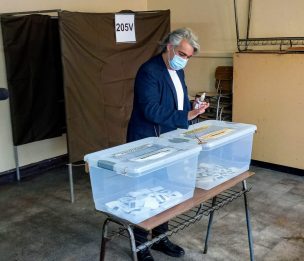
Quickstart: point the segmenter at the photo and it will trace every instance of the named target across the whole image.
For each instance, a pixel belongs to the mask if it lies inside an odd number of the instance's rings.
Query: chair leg
[[[216,116],[216,120],[219,120],[220,116],[220,112],[221,108],[220,110],[220,104],[221,96],[222,95],[218,94],[217,101]]]
[[[223,109],[225,108],[222,107],[220,111],[219,118],[220,121],[222,121],[222,117]]]

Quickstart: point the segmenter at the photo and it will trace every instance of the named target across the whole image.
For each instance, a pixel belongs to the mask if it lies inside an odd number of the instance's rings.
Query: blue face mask
[[[169,58],[168,60],[169,64],[171,68],[171,69],[176,70],[180,70],[184,68],[185,68],[186,65],[188,61],[188,59],[184,59],[181,57],[175,54],[174,50],[173,48],[174,57],[170,60]]]

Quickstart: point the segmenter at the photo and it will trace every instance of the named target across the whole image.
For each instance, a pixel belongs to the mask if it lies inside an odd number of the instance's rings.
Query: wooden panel
[[[257,125],[257,133],[254,138],[253,153],[252,159],[297,168],[304,169],[304,118],[303,114],[304,108],[303,102],[304,92],[304,54],[262,54],[236,53],[234,57],[233,114],[233,121],[239,122],[250,123]]]
[[[232,187],[253,175],[255,173],[247,171],[242,174],[237,176],[232,179],[225,182],[209,190],[205,190],[197,188],[195,189],[194,196],[190,199],[167,210],[144,221],[137,225],[146,230],[150,230],[166,222],[179,215],[188,211],[194,207],[198,206],[201,203],[205,202],[210,199],[224,191]]]

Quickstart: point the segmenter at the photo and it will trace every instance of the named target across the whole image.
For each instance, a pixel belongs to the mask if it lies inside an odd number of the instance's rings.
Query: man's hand
[[[195,118],[199,115],[205,112],[205,110],[209,107],[209,103],[205,102],[203,102],[199,107],[198,109],[195,109],[188,112],[188,120],[191,120]]]

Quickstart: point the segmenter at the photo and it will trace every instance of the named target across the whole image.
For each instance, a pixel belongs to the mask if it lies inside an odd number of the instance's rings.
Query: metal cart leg
[[[68,165],[69,175],[70,191],[70,195],[71,203],[74,203],[74,191],[73,178],[72,165],[70,162]]]
[[[138,259],[137,260],[137,255],[136,246],[135,239],[132,227],[129,225],[127,225],[127,230],[129,235],[131,248],[132,252],[133,261],[137,261]]]
[[[108,228],[108,224],[110,221],[111,220],[107,218],[104,223],[103,225],[102,232],[101,246],[100,253],[100,261],[104,261],[105,256],[105,252],[106,244],[109,239],[107,237]]]
[[[208,249],[208,243],[210,235],[212,223],[213,221],[214,210],[210,213],[208,225],[207,232],[205,240],[204,250],[203,253],[206,254]],[[215,196],[212,200],[212,206],[213,208],[216,202],[216,198]]]
[[[108,217],[104,222],[102,230],[101,250],[100,251],[100,261],[104,261],[105,256],[106,244],[110,239],[109,237],[108,239],[108,224],[111,222],[115,223],[122,227],[122,229],[127,231],[129,235],[130,242],[132,254],[132,257],[133,261],[138,261],[137,256],[137,251],[133,229],[130,224],[125,224],[117,220]]]
[[[254,255],[253,242],[251,226],[250,220],[250,216],[248,204],[247,199],[247,194],[246,192],[243,194],[244,198],[245,210],[246,216],[247,230],[248,234],[248,238],[250,254],[250,260],[253,261],[254,261]],[[247,190],[247,186],[246,181],[245,179],[244,181],[242,181],[244,191],[245,190]]]

